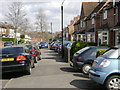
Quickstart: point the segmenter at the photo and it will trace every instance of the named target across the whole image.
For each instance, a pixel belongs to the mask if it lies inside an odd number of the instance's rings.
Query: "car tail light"
[[[17,56],[16,61],[20,61],[27,60],[25,56]]]
[[[110,61],[106,60],[103,60],[99,66],[99,67],[103,68],[101,67],[106,67],[110,65]]]
[[[81,59],[83,57],[76,57],[76,59]]]

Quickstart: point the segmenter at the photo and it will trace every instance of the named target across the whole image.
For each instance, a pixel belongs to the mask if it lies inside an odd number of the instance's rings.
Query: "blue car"
[[[40,41],[39,48],[48,48],[48,45],[46,41],[42,41],[41,43]]]
[[[89,76],[91,79],[99,84],[106,86],[104,87],[110,90],[120,90],[120,48],[112,48],[107,51],[101,56],[97,58],[94,62],[92,67],[89,71]]]

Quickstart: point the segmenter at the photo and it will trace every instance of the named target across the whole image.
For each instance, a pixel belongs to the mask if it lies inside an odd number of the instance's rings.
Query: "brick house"
[[[14,27],[10,24],[9,24],[6,22],[1,22],[0,25],[0,36],[3,37],[10,37],[12,31],[13,32],[14,31]]]
[[[96,39],[96,43],[99,45],[102,44],[106,44],[113,45],[113,46],[118,44],[120,42],[119,39],[119,7],[120,9],[119,4],[119,2],[117,2],[117,4],[114,8],[113,6],[113,2],[112,2],[109,0],[107,0],[104,4],[97,12],[97,13],[95,17],[98,17],[99,20],[100,18],[99,23],[100,27],[96,29],[97,33]],[[116,26],[116,30],[115,28]],[[97,25],[96,26],[97,28]]]
[[[115,25],[113,30],[115,34],[115,36],[114,40],[115,40],[114,44],[116,45],[120,44],[120,1],[115,3],[117,4],[113,7],[115,8],[115,12],[114,21]]]
[[[89,42],[97,42],[97,38],[96,40],[97,36],[97,32],[95,33],[96,30],[100,28],[100,20],[99,16],[95,17],[94,17],[96,12],[103,6],[105,2],[103,2],[101,3],[94,8],[94,9],[90,14],[85,20],[86,24],[86,41]],[[95,36],[96,36],[96,37],[95,38]]]
[[[97,2],[83,2],[81,7],[80,20],[77,22],[76,23],[75,25],[77,28],[76,24],[78,25],[79,29],[79,31],[77,31],[76,38],[76,40],[84,41],[88,41],[86,39],[86,29],[87,31],[86,26],[86,21],[85,20],[90,14],[98,4]]]
[[[79,15],[75,17],[74,18],[74,19],[70,21],[70,25],[68,25],[69,35],[68,34],[69,38],[68,40],[71,41],[73,40],[73,35],[72,34],[74,31],[74,25],[77,20],[79,20],[80,16]]]

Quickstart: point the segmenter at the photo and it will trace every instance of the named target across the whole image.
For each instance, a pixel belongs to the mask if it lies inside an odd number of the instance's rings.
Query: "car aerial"
[[[70,61],[70,67],[71,65],[74,69],[79,70],[83,70],[81,71],[85,74],[88,74],[88,70],[91,68],[92,64],[96,58],[97,50],[104,49],[106,49],[107,51],[108,47],[98,46],[88,46],[90,47],[86,47],[81,49],[74,54],[73,57],[72,61]]]
[[[33,54],[32,56],[29,52],[29,49],[25,46],[15,46],[11,47],[6,47],[0,48],[0,58],[1,56],[0,60],[1,58],[0,62],[2,63],[0,67],[2,71],[2,73],[11,72],[16,72],[20,71],[25,73],[26,74],[31,74],[31,68],[32,68],[36,67],[34,65],[34,59]]]
[[[48,43],[46,41],[41,41],[43,42],[40,42],[39,46],[40,50],[42,48],[48,48]]]
[[[4,43],[4,47],[7,46],[12,46],[13,44],[13,42],[11,41],[7,41]]]
[[[115,47],[113,48],[112,48],[108,50],[102,55],[97,58],[94,62],[91,69],[89,71],[89,77],[94,81],[100,84],[106,86],[104,87],[110,90],[120,90],[120,48]]]
[[[35,62],[36,64],[38,60],[41,60],[41,53],[37,46],[31,44],[27,44],[25,45],[29,48],[30,52],[34,57]]]

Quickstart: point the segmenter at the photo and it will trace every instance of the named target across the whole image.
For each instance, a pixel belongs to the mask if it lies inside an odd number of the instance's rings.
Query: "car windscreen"
[[[11,48],[6,48],[0,49],[0,51],[1,49],[0,54],[14,54],[23,53],[23,48],[21,47],[9,47]]]
[[[119,54],[118,56],[119,52],[118,49],[111,49],[109,50],[102,55],[103,57],[108,58],[118,58]]]

